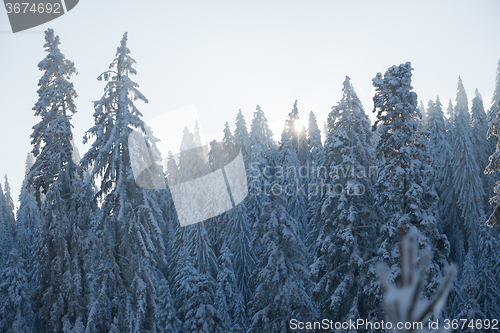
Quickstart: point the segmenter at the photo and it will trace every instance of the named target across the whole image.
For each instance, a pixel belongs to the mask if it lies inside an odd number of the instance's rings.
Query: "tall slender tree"
[[[309,285],[309,273],[306,267],[306,249],[300,237],[296,222],[286,211],[286,203],[278,196],[273,202],[265,203],[260,221],[255,223],[256,238],[260,240],[261,249],[258,253],[259,262],[253,276],[256,288],[250,303],[250,324],[249,333],[266,332],[288,332],[290,313],[299,320],[304,321],[315,317],[314,307],[308,293]]]
[[[40,266],[39,270],[40,280],[35,296],[39,313],[38,327],[39,331],[63,332],[63,331],[84,332],[87,320],[86,309],[92,288],[88,273],[93,264],[88,242],[91,222],[97,208],[90,199],[92,195],[90,187],[81,181],[81,169],[74,163],[73,156],[71,116],[76,112],[74,100],[77,96],[72,83],[68,80],[76,71],[72,62],[66,59],[59,49],[60,41],[51,28],[45,32],[45,51],[49,54],[38,64],[39,69],[45,73],[40,80],[38,92],[39,98],[34,108],[36,116],[41,118],[40,122],[33,127],[32,142],[34,146],[33,154],[36,159],[28,176],[28,186],[33,188],[41,208],[42,230],[39,258]],[[42,205],[40,198],[42,193],[46,196]]]
[[[436,290],[442,269],[446,264],[449,246],[446,236],[440,234],[437,228],[436,216],[437,196],[430,186],[433,176],[426,144],[425,132],[421,131],[418,120],[420,116],[417,107],[417,94],[412,91],[411,80],[411,62],[397,66],[391,66],[383,76],[380,72],[372,81],[375,88],[374,105],[377,116],[374,128],[380,130],[379,151],[384,162],[380,170],[377,185],[376,205],[382,209],[382,223],[378,242],[379,248],[377,252],[380,259],[389,265],[389,278],[394,282],[400,274],[397,264],[400,254],[398,250],[398,235],[414,229],[418,234],[417,238],[421,248],[429,246],[437,249],[429,268],[429,280],[424,290],[424,296],[428,297]]]
[[[149,147],[153,160],[159,160],[159,154],[155,144],[156,140],[142,119],[142,115],[134,103],[138,100],[148,102],[146,98],[138,89],[138,85],[131,78],[137,71],[132,67],[135,62],[127,46],[127,34],[125,32],[109,69],[97,78],[107,82],[104,94],[101,99],[94,102],[94,113],[95,125],[86,132],[84,143],[94,136],[95,140],[82,159],[82,165],[91,170],[92,178],[101,183],[95,197],[101,204],[102,212],[98,220],[96,228],[102,242],[99,285],[98,289],[103,290],[104,296],[96,299],[93,305],[97,310],[91,312],[92,330],[118,332],[141,332],[156,331],[160,329],[157,316],[158,310],[158,279],[155,272],[155,266],[165,262],[163,238],[160,227],[162,216],[156,197],[151,191],[138,187],[134,180],[128,141],[133,129],[142,134]]]
[[[314,291],[314,298],[319,305],[322,317],[327,317],[340,322],[352,320],[361,317],[366,318],[370,310],[370,290],[364,286],[376,284],[377,280],[369,281],[373,276],[358,273],[373,270],[377,222],[373,201],[373,184],[369,173],[374,169],[370,167],[374,160],[370,147],[373,135],[370,130],[370,122],[347,76],[343,84],[343,98],[333,109],[329,121],[330,131],[325,148],[326,168],[333,177],[327,179],[330,193],[326,194],[321,203],[320,226],[315,245],[316,249],[311,271],[317,282]]]

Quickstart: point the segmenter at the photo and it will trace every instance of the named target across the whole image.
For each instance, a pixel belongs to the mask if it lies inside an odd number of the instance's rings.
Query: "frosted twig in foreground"
[[[449,267],[448,271],[434,297],[430,300],[425,300],[420,297],[425,284],[427,273],[427,267],[432,253],[429,249],[425,251],[421,259],[419,272],[415,269],[417,258],[417,249],[415,235],[413,233],[404,237],[401,242],[401,285],[398,287],[388,283],[387,274],[388,269],[385,264],[380,264],[378,268],[380,281],[385,291],[384,304],[388,319],[392,324],[392,331],[400,333],[419,332],[446,332],[446,330],[428,330],[428,320],[434,314],[439,314],[446,302],[451,283],[456,275],[456,267],[453,265]],[[421,329],[415,329],[413,323],[422,323]],[[403,323],[403,328],[398,329],[397,323]],[[411,328],[404,328],[406,322]]]

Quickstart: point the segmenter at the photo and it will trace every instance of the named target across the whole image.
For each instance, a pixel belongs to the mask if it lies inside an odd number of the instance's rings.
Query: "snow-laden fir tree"
[[[176,298],[175,303],[178,310],[177,315],[179,319],[184,323],[180,332],[191,333],[220,333],[225,332],[225,326],[222,318],[215,306],[215,281],[210,275],[200,274],[192,264],[191,259],[184,249],[179,257],[176,270],[175,284]]]
[[[448,104],[447,111],[447,115],[448,117],[446,119],[447,130],[451,133],[451,128],[452,130],[455,119],[455,111],[452,102],[452,100],[450,99]]]
[[[245,119],[242,113],[241,109],[240,108],[236,117],[236,121],[235,125],[236,125],[234,132],[234,138],[235,142],[240,148],[244,158],[246,160],[248,152],[249,152],[249,144],[248,139],[249,141],[249,136]]]
[[[493,195],[494,179],[491,175],[484,174],[485,169],[488,164],[488,158],[491,153],[490,149],[490,145],[487,139],[488,124],[487,117],[484,107],[482,97],[477,89],[475,91],[475,96],[472,101],[471,114],[471,124],[473,141],[473,145],[477,153],[477,161],[483,183],[486,189],[486,194],[484,197],[484,201],[483,210],[487,212],[489,211],[489,198]]]
[[[37,248],[41,230],[41,226],[38,207],[36,201],[28,184],[27,173],[24,179],[19,197],[19,209],[17,210],[16,221],[16,233],[18,245],[20,247],[20,251],[23,257],[30,261],[33,259],[32,256]],[[30,162],[31,156],[29,153],[26,163],[27,169],[31,168],[32,162]]]
[[[310,154],[311,158],[311,166],[317,166],[322,165],[323,159],[323,147],[321,139],[321,133],[318,126],[315,114],[314,114],[312,110],[309,114],[308,122],[307,135],[307,140]]]
[[[430,166],[430,160],[426,145],[425,133],[421,131],[418,120],[420,116],[417,107],[417,94],[412,91],[411,80],[412,64],[408,63],[390,67],[383,76],[380,72],[372,81],[375,88],[374,105],[377,118],[374,127],[380,129],[380,140],[378,144],[378,150],[384,162],[379,171],[379,176],[376,187],[376,205],[382,210],[381,215],[382,221],[378,243],[379,247],[377,252],[379,259],[387,264],[389,268],[388,278],[393,282],[398,279],[400,272],[397,264],[400,254],[398,250],[399,234],[415,230],[420,247],[433,247],[435,254],[429,266],[429,280],[423,291],[424,297],[429,297],[435,291],[449,251],[449,245],[445,236],[439,233],[436,221],[437,195],[430,185],[433,179],[433,170]]]
[[[307,186],[304,185],[300,175],[300,163],[296,152],[293,147],[292,138],[285,128],[282,134],[279,151],[278,164],[276,167],[276,184],[280,187],[274,186],[271,190],[273,194],[282,195],[287,205],[287,211],[298,224],[297,226],[302,238],[306,235],[307,227]]]
[[[237,280],[239,290],[241,291],[244,301],[245,310],[251,297],[252,291],[249,279],[255,267],[256,261],[256,257],[254,251],[250,246],[253,235],[247,211],[246,204],[247,200],[245,200],[224,214],[224,219],[226,219],[225,226],[228,228],[226,241],[230,251],[233,255],[234,272]]]
[[[30,293],[32,294],[37,285],[39,268],[38,261],[38,254],[41,231],[41,224],[38,207],[35,198],[32,193],[32,189],[27,186],[28,182],[28,173],[34,161],[30,153],[28,154],[26,162],[26,174],[24,179],[19,197],[19,208],[16,217],[16,238],[17,248],[21,256],[25,259],[26,263],[25,269],[27,270],[28,281],[30,285]]]
[[[11,190],[7,175],[5,173],[4,180],[5,178],[4,185],[4,193],[5,201],[7,208],[7,212],[10,220],[13,221],[15,220],[15,213],[14,215],[15,208],[11,193]]]
[[[307,235],[306,243],[309,248],[316,238],[318,229],[314,224],[314,215],[317,210],[321,197],[319,187],[322,179],[318,176],[317,171],[323,164],[324,158],[323,144],[321,138],[321,133],[318,127],[316,118],[312,110],[309,114],[307,133],[308,151],[309,149],[310,162],[308,166],[306,165],[308,169],[308,177],[309,175],[307,192],[308,198],[308,208],[307,206],[309,226],[308,224],[309,235]]]
[[[100,202],[102,211],[97,222],[97,230],[101,244],[99,268],[100,272],[98,288],[101,292],[102,297],[97,298],[92,305],[93,309],[89,319],[91,331],[130,332],[147,332],[161,329],[157,320],[158,306],[158,283],[154,270],[155,266],[160,265],[165,261],[164,254],[165,250],[160,227],[162,215],[155,196],[148,190],[138,187],[134,181],[128,139],[133,129],[141,133],[148,144],[153,162],[159,160],[159,153],[155,145],[156,140],[150,132],[135,104],[137,100],[147,102],[146,98],[138,89],[138,85],[130,78],[137,73],[133,67],[134,61],[127,46],[127,34],[125,32],[109,69],[97,78],[106,82],[105,92],[101,99],[94,102],[94,125],[86,133],[84,143],[95,137],[95,141],[82,159],[82,164],[91,171],[93,179],[101,182],[95,199]]]
[[[459,77],[455,109],[455,118],[453,129],[453,139],[452,144],[454,160],[453,170],[453,186],[456,197],[456,204],[460,211],[460,220],[452,222],[455,223],[449,228],[462,231],[464,244],[465,253],[468,253],[468,245],[473,246],[475,248],[477,244],[470,243],[468,238],[476,231],[476,226],[479,220],[483,215],[484,192],[483,187],[483,181],[481,178],[482,171],[478,161],[478,147],[476,144],[470,124],[470,115],[468,109],[467,96],[461,80]],[[452,238],[454,242],[459,240],[457,235]]]
[[[17,250],[13,249],[9,255],[6,268],[1,272],[0,287],[0,331],[8,333],[29,333],[35,331],[34,324],[34,315],[30,298],[31,294],[29,286],[28,275],[24,268],[25,261]]]
[[[33,132],[31,136],[31,142],[33,146],[32,154],[36,159],[30,171],[30,185],[35,191],[35,196],[40,207],[41,205],[41,194],[45,195],[49,187],[55,180],[60,170],[60,146],[52,142],[54,140],[48,131],[56,131],[50,125],[60,117],[68,117],[77,111],[74,101],[77,95],[70,77],[77,72],[73,62],[65,58],[59,49],[59,37],[54,35],[53,29],[48,29],[45,34],[45,50],[48,54],[38,65],[39,70],[45,72],[38,84],[39,88],[37,92],[39,97],[33,109],[36,117],[40,117],[40,122],[33,127]],[[64,143],[64,154],[72,154],[71,136],[70,143]]]
[[[219,260],[219,269],[217,275],[216,302],[218,310],[224,322],[227,333],[242,333],[247,331],[247,324],[244,300],[239,288],[237,280],[234,273],[233,256],[225,242],[222,245],[221,253]]]
[[[176,311],[173,305],[172,299],[169,286],[167,280],[160,277],[158,289],[158,311],[157,316],[158,326],[157,333],[179,333],[182,326],[182,322],[177,318]]]
[[[470,248],[464,261],[460,282],[460,287],[461,303],[459,306],[459,311],[454,318],[460,318],[480,320],[486,319],[478,302],[479,289],[478,280],[479,274],[484,274],[478,272],[475,256],[473,255],[474,249]],[[478,331],[473,327],[465,327],[459,331],[469,333]]]
[[[263,203],[268,202],[269,198],[266,194],[270,189],[270,185],[273,177],[269,177],[270,173],[268,169],[274,167],[274,144],[268,122],[261,108],[257,105],[256,111],[254,113],[248,142],[249,154],[247,161],[247,174],[249,190],[249,202],[248,206],[249,214],[252,223],[259,219]],[[267,173],[263,172],[267,169]]]
[[[326,184],[331,186],[321,202],[321,209],[318,216],[320,220],[318,236],[314,243],[315,251],[311,272],[316,281],[314,296],[323,317],[342,322],[367,317],[371,309],[369,290],[366,286],[373,285],[377,280],[369,281],[374,275],[366,274],[373,265],[377,225],[373,200],[373,189],[372,180],[369,173],[374,170],[371,164],[375,161],[370,149],[372,136],[370,129],[370,121],[347,76],[343,84],[343,96],[338,105],[333,107],[329,120],[329,134],[325,147],[326,170],[333,178],[326,178]]]
[[[477,272],[481,272],[476,276],[479,290],[477,298],[478,303],[481,308],[485,318],[498,318],[500,315],[500,305],[498,301],[500,298],[500,240],[497,228],[492,229],[483,223],[479,223],[477,235],[478,241],[478,257]]]
[[[435,172],[434,179],[434,187],[439,196],[439,213],[441,230],[444,230],[452,239],[457,235],[457,244],[461,243],[461,236],[460,229],[456,229],[456,222],[460,217],[460,212],[457,205],[457,196],[453,186],[454,186],[453,170],[455,165],[454,154],[452,147],[449,141],[453,136],[447,132],[446,120],[442,110],[442,105],[438,96],[435,102],[429,101],[428,105],[427,128],[429,132],[429,143],[430,153],[433,160],[433,167]],[[464,257],[463,247],[457,246],[450,254],[452,260],[457,261]],[[454,297],[454,290],[450,298]]]
[[[34,146],[33,154],[36,159],[28,176],[27,187],[32,187],[41,207],[42,232],[39,254],[39,283],[35,296],[38,314],[38,330],[54,332],[84,332],[87,319],[88,298],[92,292],[90,275],[93,264],[89,246],[90,224],[97,207],[93,204],[91,188],[81,181],[81,169],[74,163],[73,156],[71,116],[77,111],[73,100],[77,95],[69,79],[76,71],[72,62],[66,59],[59,49],[59,37],[54,35],[52,28],[45,32],[45,50],[48,54],[38,65],[40,71],[45,72],[39,81],[38,100],[34,107],[35,115],[40,117],[40,122],[33,127],[32,142]],[[42,205],[40,198],[41,194],[46,196]]]
[[[499,112],[500,108],[500,60],[499,60],[496,74],[494,91],[493,94],[490,108],[488,109],[487,116],[487,121],[490,127],[491,122],[496,120],[496,116]],[[488,140],[490,147],[490,156],[495,150],[497,140],[497,136],[488,136]]]
[[[290,138],[292,145],[293,149],[298,153],[299,139],[299,135],[300,129],[299,124],[299,116],[297,104],[297,100],[295,100],[292,110],[288,115],[288,117],[286,121],[285,122],[285,130]]]
[[[233,143],[235,142],[235,138],[232,133],[228,122],[226,122],[224,126],[223,137],[223,142],[226,143]]]
[[[0,184],[0,246],[0,270],[2,269],[2,265],[6,263],[8,254],[14,246],[14,222],[10,217],[9,211],[1,183]]]
[[[261,245],[257,255],[259,260],[253,275],[255,289],[250,304],[250,327],[248,333],[275,332],[290,332],[289,323],[291,316],[301,321],[309,321],[315,317],[315,312],[312,301],[308,293],[310,281],[309,272],[306,266],[306,249],[299,234],[297,223],[286,210],[286,203],[281,197],[277,197],[271,202],[265,203],[260,220],[255,223],[255,239],[259,239]]]
[[[426,128],[427,124],[427,113],[424,104],[422,100],[420,100],[418,108],[420,112],[421,116],[420,120],[421,124],[420,123],[421,128]]]
[[[493,117],[489,123],[488,134],[488,138],[492,137],[496,137],[496,149],[489,158],[489,163],[484,172],[488,174],[494,173],[500,171],[500,112],[495,112]],[[490,226],[496,225],[500,225],[500,181],[496,181],[494,189],[494,196],[490,198],[490,203],[493,207],[493,211],[489,217],[487,223]],[[500,108],[500,98],[498,101],[498,108]],[[494,174],[494,175],[498,180],[498,175]]]

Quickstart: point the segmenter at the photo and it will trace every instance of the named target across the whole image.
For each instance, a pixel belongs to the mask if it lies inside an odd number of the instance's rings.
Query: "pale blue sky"
[[[168,1],[82,0],[74,9],[62,17],[24,33],[12,34],[5,11],[0,9],[0,113],[2,128],[0,132],[0,176],[7,172],[16,200],[22,182],[26,153],[31,149],[29,135],[38,119],[34,118],[32,108],[37,99],[37,83],[42,73],[38,71],[37,64],[43,57],[43,31],[50,26],[60,36],[62,52],[74,62],[79,74],[73,78],[78,95],[77,104],[79,112],[73,117],[74,132],[81,154],[87,149],[81,144],[82,135],[93,123],[92,101],[101,97],[104,85],[95,79],[111,62],[123,33],[128,30],[130,50],[137,63],[138,74],[135,79],[151,102],[146,105],[137,104],[146,120],[184,106],[195,104],[206,136],[222,131],[224,122],[228,120],[233,128],[237,109],[242,109],[249,125],[256,104],[260,104],[277,135],[296,98],[303,118],[313,109],[322,123],[330,109],[340,100],[342,83],[348,74],[367,111],[372,118],[372,78],[392,65],[411,61],[414,68],[413,82],[414,90],[425,103],[439,95],[445,107],[449,98],[454,100],[458,76],[461,75],[470,101],[476,87],[481,92],[489,109],[500,50],[498,35],[500,28],[500,1],[264,1]]]

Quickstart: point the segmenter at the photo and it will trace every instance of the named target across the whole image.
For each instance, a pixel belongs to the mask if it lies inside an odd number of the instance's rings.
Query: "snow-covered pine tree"
[[[373,129],[379,129],[381,137],[377,148],[385,162],[380,168],[377,184],[376,205],[382,209],[382,222],[378,243],[378,257],[389,266],[389,277],[392,282],[396,281],[400,273],[397,263],[401,254],[397,250],[399,242],[398,234],[416,230],[419,247],[433,247],[435,254],[429,266],[429,280],[424,289],[424,297],[429,297],[436,290],[443,267],[447,264],[446,260],[449,250],[449,244],[445,236],[439,233],[436,221],[437,195],[430,185],[433,179],[433,174],[426,145],[425,132],[421,131],[418,120],[419,112],[417,108],[417,94],[411,90],[411,63],[390,67],[383,76],[380,72],[372,81],[376,92],[373,100],[377,118]]]
[[[488,158],[491,153],[490,149],[490,145],[487,138],[488,125],[487,116],[484,107],[482,97],[477,89],[475,91],[475,96],[472,101],[471,114],[471,121],[473,144],[477,153],[477,161],[482,181],[486,190],[485,192],[483,210],[488,213],[490,212],[489,202],[489,198],[493,195],[494,179],[492,175],[484,174],[485,169],[488,164]]]
[[[309,285],[309,272],[306,266],[306,249],[300,237],[296,221],[287,213],[285,201],[280,197],[276,197],[273,201],[264,204],[261,219],[255,223],[255,238],[260,240],[261,248],[257,255],[259,261],[253,275],[253,280],[256,287],[250,303],[250,327],[248,333],[275,332],[288,332],[291,315],[301,321],[309,321],[315,317],[315,311],[310,297],[308,293]]]
[[[424,104],[422,100],[420,100],[418,108],[420,112],[421,116],[420,120],[421,124],[420,123],[421,128],[426,128],[427,124],[427,113]]]
[[[7,175],[5,174],[4,188],[4,192],[5,202],[7,207],[7,211],[9,218],[12,222],[15,221],[15,216],[14,212],[15,208],[11,193],[11,190]]]
[[[460,294],[462,298],[462,302],[460,305],[460,312],[454,317],[459,319],[464,318],[468,319],[483,320],[485,317],[478,302],[479,291],[478,278],[478,273],[475,256],[473,255],[474,249],[470,248],[467,254],[462,270],[462,275],[460,281]],[[475,328],[465,327],[459,331],[468,333],[477,332]]]
[[[318,127],[316,118],[312,110],[309,114],[307,134],[307,138],[310,161],[308,168],[308,189],[307,187],[308,200],[307,215],[309,223],[308,227],[309,233],[307,236],[306,241],[307,246],[310,247],[316,238],[318,229],[314,225],[314,215],[317,210],[321,197],[319,187],[322,179],[317,174],[317,170],[323,165],[324,157],[324,152],[321,137],[321,133]]]
[[[498,235],[498,230],[490,228],[482,222],[478,227],[477,237],[478,239],[478,257],[477,272],[481,272],[476,276],[478,284],[479,292],[477,299],[478,304],[481,308],[485,318],[496,318],[500,317],[500,305],[498,301],[500,298],[500,283],[499,279],[500,271],[500,241]]]
[[[101,74],[97,79],[107,81],[104,94],[101,99],[94,102],[95,111],[94,115],[95,125],[88,130],[84,138],[84,143],[95,137],[93,144],[82,159],[82,165],[91,171],[92,179],[100,181],[99,190],[96,194],[96,198],[101,204],[102,213],[98,219],[96,228],[102,242],[99,283],[98,289],[103,290],[103,297],[97,298],[92,306],[94,310],[88,318],[92,325],[91,331],[132,332],[147,332],[161,329],[155,315],[158,311],[158,282],[156,278],[154,268],[165,261],[164,254],[165,250],[160,227],[162,214],[153,191],[137,187],[133,175],[128,140],[133,129],[143,134],[155,161],[159,159],[159,153],[155,145],[156,139],[151,134],[134,102],[138,100],[147,102],[146,98],[138,89],[138,84],[130,79],[137,71],[132,67],[135,62],[127,46],[127,34],[125,32],[109,70]]]
[[[292,145],[293,149],[298,153],[299,132],[300,132],[299,121],[299,117],[297,104],[297,100],[295,100],[292,110],[288,115],[288,117],[286,121],[285,122],[285,130],[290,138]]]
[[[178,267],[176,267],[175,288],[176,293],[175,303],[178,311],[177,316],[183,323],[181,332],[192,333],[220,333],[225,332],[225,326],[220,314],[214,306],[215,302],[215,281],[210,275],[200,274],[192,264],[191,259],[184,248],[179,256]]]
[[[14,246],[14,221],[11,220],[8,207],[6,201],[1,182],[0,185],[0,271],[4,263],[6,263],[8,254]]]
[[[274,193],[280,193],[287,205],[287,210],[294,220],[298,222],[297,226],[301,237],[305,237],[307,230],[307,188],[300,177],[300,163],[296,152],[293,146],[292,138],[286,128],[282,133],[282,138],[280,143],[280,147],[276,175],[277,179],[275,184],[279,184],[279,188],[274,187],[270,190]]]
[[[247,155],[249,152],[249,148],[248,144],[249,136],[245,119],[242,113],[241,109],[240,108],[236,117],[236,124],[235,122],[236,127],[234,131],[234,139],[235,143],[239,146],[242,152],[244,158],[246,161]]]
[[[33,127],[32,142],[34,146],[33,154],[36,159],[28,176],[27,186],[33,188],[41,208],[42,231],[39,255],[39,283],[35,296],[38,314],[38,331],[64,332],[84,332],[87,319],[86,309],[89,296],[92,292],[89,271],[93,264],[88,242],[91,221],[97,208],[93,203],[91,188],[81,181],[81,170],[73,161],[72,133],[70,120],[76,109],[73,99],[77,96],[72,83],[68,80],[76,71],[72,62],[66,59],[59,49],[59,37],[54,35],[52,28],[45,31],[45,50],[48,54],[38,65],[40,71],[45,72],[39,82],[38,101],[34,106],[35,116],[41,116],[40,122]],[[40,195],[45,194],[45,201],[41,204]]]
[[[226,143],[233,143],[235,142],[235,138],[232,133],[228,122],[226,122],[224,126],[223,137],[223,142]]]
[[[323,159],[323,147],[321,139],[321,133],[318,127],[316,117],[312,110],[309,114],[307,133],[307,140],[310,154],[311,158],[311,166],[317,166],[322,165]]]
[[[19,208],[16,217],[16,236],[17,248],[21,255],[27,261],[26,269],[28,273],[28,280],[30,284],[30,292],[32,293],[36,287],[36,283],[38,272],[38,253],[41,231],[41,225],[38,207],[36,203],[36,200],[32,193],[32,189],[27,186],[28,180],[27,178],[29,170],[33,164],[33,160],[31,154],[28,154],[26,162],[26,173],[19,197]]]
[[[70,116],[77,111],[74,101],[77,95],[72,82],[69,81],[70,77],[76,73],[76,69],[73,62],[65,58],[59,49],[59,37],[54,35],[53,29],[48,29],[45,34],[45,41],[44,48],[48,54],[38,65],[39,70],[45,72],[38,84],[39,88],[37,91],[39,97],[33,109],[35,112],[35,116],[41,118],[40,122],[33,127],[33,132],[31,136],[31,142],[33,146],[32,154],[36,159],[30,171],[30,175],[29,186],[33,186],[35,197],[40,208],[41,206],[41,196],[46,194],[50,185],[55,181],[60,170],[60,158],[57,144],[53,145],[51,141],[53,139],[47,133],[55,130],[50,128],[51,123],[61,116],[61,111],[64,113],[63,117]],[[72,152],[72,146],[70,142],[68,147],[64,146],[64,153]]]
[[[468,109],[467,96],[462,81],[459,76],[459,78],[455,109],[455,120],[453,128],[453,139],[452,144],[454,160],[453,175],[453,186],[457,200],[456,205],[459,207],[461,219],[450,226],[452,233],[454,229],[461,230],[465,248],[465,253],[469,253],[468,245],[476,249],[478,245],[468,239],[476,229],[477,223],[484,213],[483,208],[484,198],[483,181],[481,178],[482,170],[478,162],[478,152],[474,140],[470,123],[470,115]],[[453,241],[461,241],[453,236]]]
[[[374,169],[370,168],[374,160],[371,151],[371,139],[370,122],[347,76],[343,84],[343,96],[338,105],[333,107],[332,114],[329,118],[330,129],[325,148],[326,170],[336,178],[327,180],[327,184],[332,186],[330,192],[326,194],[321,204],[321,211],[319,217],[321,221],[318,236],[314,244],[316,248],[311,272],[317,282],[314,289],[315,300],[319,306],[322,317],[341,322],[367,317],[370,310],[369,289],[364,286],[375,284],[376,280],[370,281],[373,275],[360,274],[360,272],[369,272],[374,258],[377,223],[373,201],[373,185],[369,173]],[[336,188],[335,184],[341,184],[342,191]]]
[[[24,268],[24,261],[18,250],[14,249],[9,254],[6,268],[2,271],[0,281],[0,331],[8,333],[29,333],[35,331],[34,324],[34,315],[30,298],[31,294],[29,286],[28,275]]]
[[[16,234],[19,245],[30,248],[38,244],[40,233],[41,224],[40,222],[39,213],[35,198],[27,187],[24,181],[19,197],[19,201],[20,205],[17,214]],[[24,258],[25,253],[21,252]]]
[[[158,289],[158,311],[157,316],[158,326],[157,333],[179,333],[182,326],[182,322],[177,318],[176,311],[173,305],[172,299],[169,286],[167,280],[164,278],[160,277]]]
[[[499,60],[497,68],[496,76],[495,81],[495,86],[491,102],[491,106],[488,110],[487,115],[487,121],[490,129],[493,124],[490,122],[494,121],[495,123],[496,116],[499,112],[500,108],[500,60]],[[489,150],[490,155],[495,152],[496,145],[498,140],[496,136],[492,135],[492,136],[488,135],[488,140],[490,152]],[[498,177],[495,178],[498,179]],[[492,197],[492,195],[489,196]]]
[[[215,278],[217,274],[217,258],[212,248],[212,245],[204,222],[200,222],[182,228],[188,228],[187,242],[186,246],[192,259],[193,264],[200,274],[204,274],[209,275],[213,278]]]
[[[239,288],[237,280],[234,273],[233,256],[225,242],[224,242],[221,249],[221,254],[219,258],[219,268],[217,276],[216,302],[218,310],[224,322],[227,333],[242,333],[247,331],[247,321],[244,300]]]
[[[429,101],[428,105],[427,122],[427,129],[429,132],[429,149],[433,159],[433,165],[435,172],[435,187],[441,199],[443,199],[442,194],[445,193],[446,189],[451,187],[451,183],[446,183],[446,181],[452,173],[452,149],[448,140],[448,136],[446,130],[446,123],[442,109],[442,105],[438,96],[435,102]]]
[[[298,151],[297,153],[299,160],[301,166],[310,167],[311,162],[311,158],[308,144],[307,131],[305,126],[303,125],[299,132],[298,143]],[[302,182],[307,185],[309,180],[309,178],[307,174],[300,178]]]
[[[247,214],[246,201],[245,199],[244,201],[226,213],[223,217],[227,220],[225,224],[228,229],[227,238],[227,242],[230,252],[234,254],[233,257],[234,270],[238,285],[243,297],[245,310],[251,297],[252,291],[249,279],[255,267],[256,261],[256,257],[254,251],[250,246],[253,235],[249,219]]]
[[[447,116],[446,123],[448,132],[451,133],[455,120],[455,111],[452,102],[452,100],[450,99],[448,104],[447,111]]]
[[[258,104],[253,116],[249,138],[249,155],[247,161],[247,173],[249,189],[249,199],[248,212],[252,223],[258,220],[260,216],[263,203],[270,201],[265,193],[270,190],[270,185],[273,177],[269,177],[269,168],[274,166],[272,162],[274,158],[272,155],[273,152],[270,143],[272,139],[269,136],[270,131],[267,119]],[[267,174],[263,173],[267,168]]]
[[[488,133],[487,135],[490,142],[495,145],[495,149],[493,150],[489,159],[489,163],[484,172],[488,174],[494,173],[500,171],[500,103],[500,60],[497,71],[495,89],[492,100],[492,104],[488,114],[488,118],[489,122],[488,127]],[[500,181],[496,180],[495,184],[496,184],[493,190],[494,194],[490,199],[490,205],[493,205],[493,210],[487,221],[488,226],[500,225]],[[496,179],[500,178],[496,173],[492,176]]]

